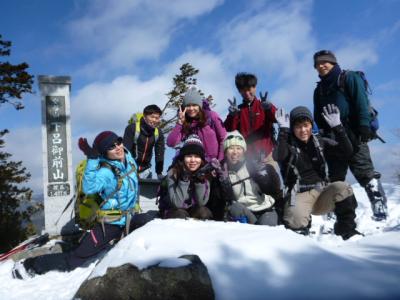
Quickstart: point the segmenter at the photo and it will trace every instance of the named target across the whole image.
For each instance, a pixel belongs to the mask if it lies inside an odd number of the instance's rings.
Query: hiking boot
[[[374,178],[365,186],[365,190],[371,203],[371,207],[373,212],[373,216],[372,218],[377,221],[387,220],[386,219],[388,215],[387,208],[387,199],[380,181],[378,178]]]
[[[357,202],[355,197],[356,196],[352,195],[342,201],[336,203],[334,212],[335,212],[337,220],[334,226],[334,234],[341,236],[343,240],[347,240],[355,235],[361,235],[361,233],[356,230],[356,226],[355,219],[356,217],[355,210],[357,206]]]
[[[362,237],[365,235],[354,229],[352,229],[340,235],[341,236],[343,240],[349,240],[349,239],[353,240],[357,240],[359,236],[360,237]],[[354,238],[358,237],[357,238],[357,239]]]
[[[24,265],[24,260],[22,260],[15,262],[15,263],[12,270],[12,274],[13,278],[22,280],[30,278],[33,278],[35,275],[35,273],[30,270],[27,270]]]

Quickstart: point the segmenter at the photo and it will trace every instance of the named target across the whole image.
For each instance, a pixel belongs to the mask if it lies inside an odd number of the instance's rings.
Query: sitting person
[[[70,252],[44,255],[30,258],[16,263],[13,269],[13,277],[22,279],[54,270],[63,271],[70,271],[96,258],[98,254],[108,249],[126,233],[143,225],[152,219],[149,214],[133,214],[133,210],[138,198],[138,180],[136,163],[128,151],[124,148],[121,138],[111,131],[103,131],[95,139],[91,148],[85,138],[79,138],[79,147],[86,155],[88,160],[83,179],[83,191],[87,194],[98,193],[103,200],[97,213],[97,223],[90,231],[85,233],[76,249]],[[121,175],[117,177],[111,169],[112,167]],[[117,183],[122,180],[122,185]]]
[[[355,223],[357,202],[350,185],[346,182],[338,181],[329,183],[324,154],[326,149],[338,151],[343,157],[352,155],[352,146],[340,121],[340,114],[338,108],[333,105],[327,105],[323,110],[323,116],[335,134],[335,140],[326,139],[312,133],[313,118],[311,112],[305,107],[300,106],[293,109],[290,113],[290,118],[281,108],[277,111],[276,118],[280,128],[277,145],[273,153],[274,159],[278,161],[280,165],[284,182],[287,201],[285,204],[283,220],[287,227],[301,234],[308,234],[311,223],[311,214],[322,215],[334,211],[337,219],[334,228],[334,233],[346,240],[359,233],[356,229]]]
[[[197,135],[190,135],[185,141],[183,146],[180,151],[179,155],[167,173],[166,177],[162,182],[159,203],[160,214],[162,218],[186,218],[190,217],[198,219],[211,219],[212,215],[209,209],[205,206],[209,200],[210,186],[210,181],[204,174],[200,174],[201,169],[205,164],[205,152],[201,141]]]
[[[278,215],[274,208],[275,198],[280,197],[280,181],[279,176],[272,165],[264,163],[255,163],[245,156],[247,146],[244,138],[238,131],[228,132],[224,142],[224,148],[225,158],[220,168],[216,167],[220,184],[220,190],[214,189],[215,185],[212,186],[212,194],[209,206],[214,214],[216,220],[220,220],[224,218],[225,205],[227,205],[227,214],[226,219],[236,221],[253,224],[266,225],[274,226],[278,224]]]
[[[226,131],[218,114],[210,109],[209,104],[200,93],[197,89],[193,87],[187,91],[183,99],[183,103],[179,110],[178,116],[178,120],[176,125],[168,136],[167,141],[167,145],[170,147],[178,147],[189,135],[193,134],[198,135],[204,147],[206,161],[211,161],[212,158],[216,158],[221,161],[223,158],[223,141],[226,135]]]
[[[153,104],[145,107],[142,114],[137,114],[135,120],[125,128],[123,139],[124,146],[128,149],[138,165],[138,174],[139,178],[152,178],[151,166],[152,154],[154,147],[155,159],[155,170],[158,178],[161,179],[163,170],[165,146],[164,143],[164,136],[161,130],[157,128],[160,124],[160,120],[162,112],[158,106]]]

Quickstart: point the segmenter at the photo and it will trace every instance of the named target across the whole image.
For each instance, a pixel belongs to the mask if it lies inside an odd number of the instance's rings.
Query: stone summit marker
[[[38,78],[41,95],[42,111],[42,130],[43,164],[44,202],[45,216],[45,231],[51,235],[69,234],[75,230],[74,221],[74,206],[72,205],[62,214],[63,211],[74,194],[72,163],[71,140],[70,113],[70,100],[71,78],[68,76],[46,76],[40,75]]]

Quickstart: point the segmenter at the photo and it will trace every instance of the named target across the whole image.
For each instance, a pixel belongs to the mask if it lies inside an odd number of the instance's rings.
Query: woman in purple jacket
[[[226,131],[218,114],[210,109],[208,103],[196,88],[194,87],[188,90],[184,97],[182,106],[179,110],[177,124],[167,138],[167,145],[170,147],[178,147],[189,135],[194,134],[198,135],[204,146],[205,152],[205,157],[206,161],[210,161],[213,157],[221,161],[224,157],[223,141],[226,135]]]

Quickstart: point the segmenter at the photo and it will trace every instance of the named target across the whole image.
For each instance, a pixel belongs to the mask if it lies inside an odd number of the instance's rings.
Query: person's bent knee
[[[184,209],[171,209],[166,212],[165,217],[166,219],[175,218],[182,219],[189,218],[190,216],[188,212]]]
[[[351,186],[346,182],[341,181],[337,181],[332,183],[328,186],[332,189],[333,189],[333,199],[335,203],[340,202],[349,197],[353,195],[353,190]]]
[[[208,220],[213,218],[213,216],[211,212],[207,207],[203,206],[199,206],[199,207],[192,208],[190,211],[190,217],[197,219],[204,220]]]
[[[308,226],[311,218],[309,214],[305,214],[296,210],[289,215],[285,214],[284,215],[283,219],[286,226],[292,229],[297,229],[304,228]]]

